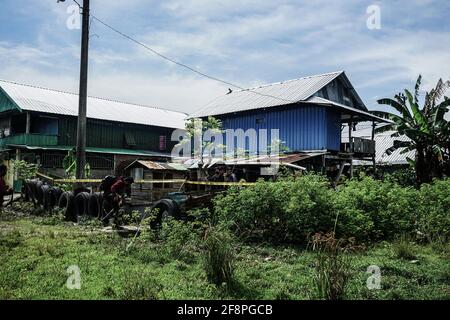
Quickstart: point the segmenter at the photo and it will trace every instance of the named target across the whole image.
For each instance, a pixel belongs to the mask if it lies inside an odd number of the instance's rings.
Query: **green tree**
[[[448,169],[450,138],[450,122],[445,120],[444,116],[450,105],[450,99],[444,95],[447,88],[450,87],[450,81],[443,82],[441,78],[434,89],[426,93],[423,108],[419,107],[419,94],[422,78],[423,77],[419,76],[415,86],[414,95],[406,88],[403,93],[396,94],[394,99],[386,98],[378,100],[378,104],[390,106],[400,114],[378,111],[372,113],[384,117],[393,121],[393,123],[377,129],[376,132],[382,132],[390,130],[397,131],[391,136],[396,137],[403,135],[409,138],[409,141],[405,141],[395,140],[393,146],[385,151],[389,154],[398,149],[402,149],[402,153],[414,150],[416,154],[415,159],[408,159],[415,167],[418,184],[429,182],[435,177],[441,177]]]
[[[67,155],[64,157],[63,162],[63,167],[65,171],[66,175],[66,177],[70,179],[74,179],[76,176],[76,149],[74,148],[70,150],[69,150]],[[85,167],[86,177],[90,177],[90,167],[89,163],[86,163]]]

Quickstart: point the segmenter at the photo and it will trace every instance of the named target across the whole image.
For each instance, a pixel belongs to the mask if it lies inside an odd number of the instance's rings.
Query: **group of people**
[[[208,176],[208,181],[215,182],[238,182],[237,177],[235,171],[231,169],[219,168],[215,170],[213,175],[209,177]]]

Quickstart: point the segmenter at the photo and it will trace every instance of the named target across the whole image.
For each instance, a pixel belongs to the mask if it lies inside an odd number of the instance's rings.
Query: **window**
[[[136,146],[136,142],[134,136],[131,132],[125,132],[125,142],[127,146],[131,147]]]
[[[36,116],[32,115],[31,117],[31,121],[30,128],[31,133],[35,134],[54,135],[58,135],[58,118],[54,117],[46,116],[41,116],[43,115]]]
[[[259,117],[257,118],[256,119],[256,124],[261,124],[265,123],[265,118],[263,117]]]
[[[130,173],[134,180],[137,181],[143,180],[143,168],[133,168]]]
[[[163,135],[159,137],[159,150],[164,151],[162,150],[166,150],[166,137],[167,136]]]

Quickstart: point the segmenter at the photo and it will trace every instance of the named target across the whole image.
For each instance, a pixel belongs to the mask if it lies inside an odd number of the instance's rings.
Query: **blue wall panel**
[[[257,129],[267,129],[270,135],[270,129],[279,129],[280,138],[291,151],[322,150],[326,149],[338,151],[340,146],[340,117],[339,113],[322,106],[306,105],[300,106],[290,106],[256,110],[249,112],[244,112],[237,114],[219,116],[223,123],[223,129],[242,129],[245,131],[252,128]],[[269,134],[268,140],[269,144],[272,139]]]

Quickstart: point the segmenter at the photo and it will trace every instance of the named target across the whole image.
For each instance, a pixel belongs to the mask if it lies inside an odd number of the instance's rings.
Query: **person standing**
[[[6,165],[2,164],[0,166],[0,200],[1,198],[0,205],[0,211],[3,206],[4,198],[5,195],[9,195],[13,194],[13,189],[8,186],[5,181],[5,177],[7,172],[7,168]]]

